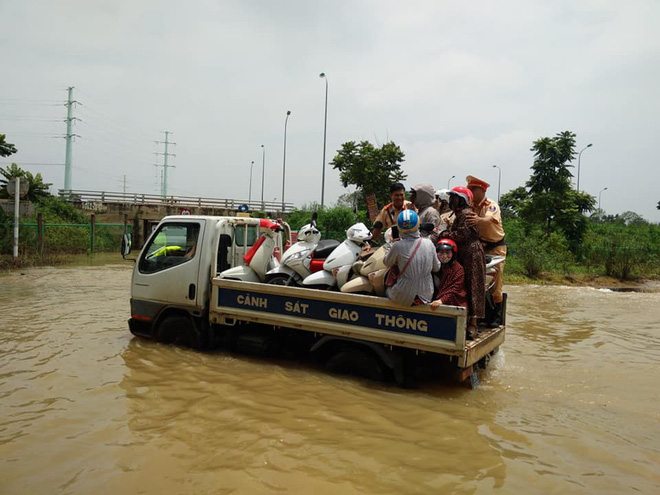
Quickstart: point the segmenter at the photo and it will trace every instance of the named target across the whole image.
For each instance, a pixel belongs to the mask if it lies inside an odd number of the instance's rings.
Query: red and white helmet
[[[463,186],[455,186],[450,192],[449,190],[449,195],[456,195],[464,199],[467,205],[471,207],[473,203],[473,196],[472,192],[467,187]]]
[[[445,238],[443,238],[438,241],[436,245],[436,249],[437,251],[444,250],[450,250],[454,252],[455,253],[457,253],[458,249],[456,242],[451,239]]]

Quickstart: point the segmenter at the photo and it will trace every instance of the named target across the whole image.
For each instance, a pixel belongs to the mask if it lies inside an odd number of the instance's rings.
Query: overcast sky
[[[325,83],[318,73],[326,72],[329,85],[326,162],[330,161],[343,142],[351,140],[394,141],[405,151],[406,186],[427,180],[437,188],[462,184],[470,173],[492,182],[489,196],[497,198],[498,171],[493,165],[501,167],[501,193],[522,185],[528,179],[533,158],[530,148],[534,139],[567,130],[577,133],[578,151],[593,143],[581,156],[580,188],[597,197],[608,214],[634,210],[653,222],[660,222],[660,169],[655,147],[660,131],[660,4],[657,0],[605,1],[410,1],[141,0],[0,0],[2,71],[0,79],[0,129],[20,152],[0,162],[3,167],[14,161],[53,184],[53,192],[64,185],[65,127],[66,88],[73,85],[76,118],[72,185],[74,189],[117,191],[133,192],[159,194],[161,174],[153,164],[162,162],[161,131],[171,130],[175,156],[170,162],[168,192],[177,195],[245,199],[249,196],[250,163],[254,161],[252,199],[261,199],[262,143],[265,147],[265,199],[281,201],[284,126],[287,109],[292,112],[288,122],[285,201],[299,205],[321,200]],[[326,165],[325,202],[332,205],[344,191],[334,170]]]

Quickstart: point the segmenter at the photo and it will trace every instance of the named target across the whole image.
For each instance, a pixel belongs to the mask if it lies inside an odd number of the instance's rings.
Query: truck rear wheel
[[[386,374],[378,359],[368,352],[355,348],[349,348],[340,350],[329,358],[325,364],[325,368],[332,373],[347,374],[369,379],[375,381],[385,381]]]
[[[187,317],[182,315],[173,315],[165,318],[158,326],[156,338],[159,342],[170,344],[179,345],[196,349],[200,349],[204,348],[204,342],[202,337],[191,320]]]

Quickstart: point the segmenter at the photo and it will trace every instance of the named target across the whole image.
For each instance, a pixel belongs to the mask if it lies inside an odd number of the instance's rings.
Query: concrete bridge
[[[132,225],[134,245],[141,246],[152,229],[164,216],[184,214],[201,215],[234,216],[243,211],[253,212],[262,211],[269,217],[284,217],[294,209],[294,204],[270,201],[253,201],[168,195],[168,196],[104,191],[75,190],[59,189],[58,196],[70,202],[78,209],[94,214],[95,221],[105,223],[123,223]]]

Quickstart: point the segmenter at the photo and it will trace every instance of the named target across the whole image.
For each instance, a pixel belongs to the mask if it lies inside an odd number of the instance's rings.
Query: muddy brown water
[[[0,494],[157,493],[161,494],[284,493],[565,493],[660,493],[660,390],[658,374],[660,358],[660,293],[622,293],[586,288],[510,286],[507,341],[482,377],[482,387],[473,391],[449,385],[431,384],[415,391],[329,375],[306,366],[219,353],[201,353],[133,338],[127,328],[131,265],[31,269],[0,276]]]

